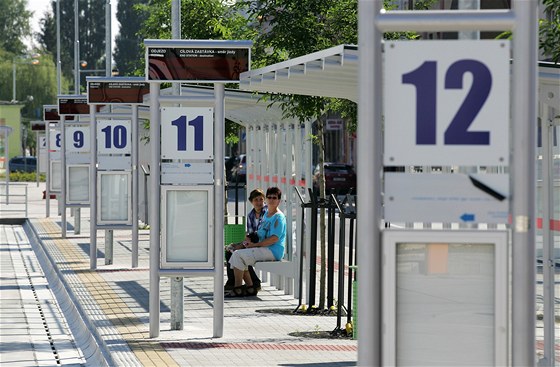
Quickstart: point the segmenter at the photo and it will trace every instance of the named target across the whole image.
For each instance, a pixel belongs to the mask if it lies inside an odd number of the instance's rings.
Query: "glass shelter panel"
[[[57,160],[58,161],[51,161],[50,168],[50,172],[49,181],[50,187],[49,187],[51,192],[61,192],[61,183],[62,179],[61,168],[61,161]]]
[[[75,166],[68,166],[68,170],[67,191],[68,194],[67,201],[68,204],[87,204],[89,201],[89,165],[77,165]]]
[[[507,353],[507,231],[476,231],[390,230],[384,232],[383,248],[385,260],[384,271],[383,317],[386,328],[384,332],[384,364],[396,366],[477,366],[507,365]]]
[[[131,174],[127,172],[121,173],[101,173],[100,171],[99,176],[98,194],[99,200],[99,212],[98,222],[101,224],[131,224],[131,203],[130,182]]]
[[[494,349],[494,245],[490,244],[473,244],[465,245],[442,243],[424,244],[402,243],[397,245],[396,331],[397,339],[397,365],[402,366],[422,365],[429,366],[444,366],[455,365],[459,362],[468,366],[491,365],[493,361]]]
[[[204,268],[213,267],[213,233],[212,217],[213,213],[212,188],[205,187],[179,188],[166,188],[161,191],[163,200],[162,211],[164,215],[162,222],[163,233],[162,238],[163,245],[162,262],[163,267]]]

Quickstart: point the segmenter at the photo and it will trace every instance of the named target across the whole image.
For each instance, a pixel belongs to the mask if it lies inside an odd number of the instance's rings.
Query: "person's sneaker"
[[[254,288],[258,291],[256,292],[261,291],[261,285],[260,283],[256,283],[254,286]]]
[[[234,286],[234,284],[226,283],[224,287],[224,291],[229,291],[233,290]]]

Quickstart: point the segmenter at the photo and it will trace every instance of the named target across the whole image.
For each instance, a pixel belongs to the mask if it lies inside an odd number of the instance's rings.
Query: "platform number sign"
[[[213,159],[213,127],[214,121],[213,112],[213,108],[193,107],[170,107],[161,109],[161,155],[162,159]]]
[[[385,138],[384,165],[401,165],[507,165],[509,152],[509,120],[510,48],[509,41],[498,40],[478,41],[398,41],[385,43],[384,82],[384,118]]]
[[[131,120],[97,120],[97,150],[98,154],[120,154],[122,155],[131,154]]]
[[[49,151],[52,152],[56,152],[61,150],[61,133],[59,128],[50,128],[49,133]]]
[[[90,153],[90,129],[89,124],[67,124],[65,127],[65,144],[66,152],[71,153]]]

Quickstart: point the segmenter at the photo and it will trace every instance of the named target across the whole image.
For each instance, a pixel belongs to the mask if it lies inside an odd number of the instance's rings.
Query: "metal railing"
[[[14,213],[24,213],[25,219],[28,215],[28,188],[26,183],[4,183],[0,182],[0,218],[15,217]]]

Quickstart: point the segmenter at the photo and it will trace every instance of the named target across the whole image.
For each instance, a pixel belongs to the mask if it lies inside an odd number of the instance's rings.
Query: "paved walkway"
[[[149,238],[148,231],[141,231],[139,241],[139,267],[131,270],[131,231],[114,231],[114,263],[104,266],[104,231],[98,231],[98,270],[89,271],[89,209],[81,209],[81,235],[69,230],[66,238],[61,238],[60,217],[56,216],[56,201],[51,199],[51,217],[45,219],[45,201],[41,199],[44,185],[29,184],[29,216],[31,226],[24,231],[21,226],[2,225],[0,239],[2,258],[2,318],[0,363],[8,365],[35,366],[58,365],[98,365],[100,353],[113,366],[301,366],[354,366],[357,360],[357,341],[346,338],[325,338],[336,326],[336,317],[295,315],[289,312],[297,307],[297,299],[265,284],[257,297],[225,300],[223,338],[213,338],[213,282],[211,277],[184,278],[184,330],[176,331],[170,329],[170,293],[169,278],[161,278],[160,337],[149,339],[149,315],[148,308],[149,274],[148,264]],[[48,276],[34,274],[42,271],[29,242],[40,240],[46,261],[50,263],[57,279],[77,308],[72,316],[65,309],[65,301],[55,300],[51,289],[59,286],[45,283]],[[39,314],[47,308],[50,319],[45,322],[32,318],[34,312]],[[24,330],[18,333],[17,343],[7,341],[16,324]],[[29,303],[33,313],[26,308],[16,310],[16,304]],[[31,290],[30,281],[34,282],[35,290],[39,286],[42,293],[37,295]],[[73,224],[74,219],[68,215],[68,223]],[[20,243],[18,238],[31,238]],[[33,269],[33,273],[26,272],[26,268]]]

